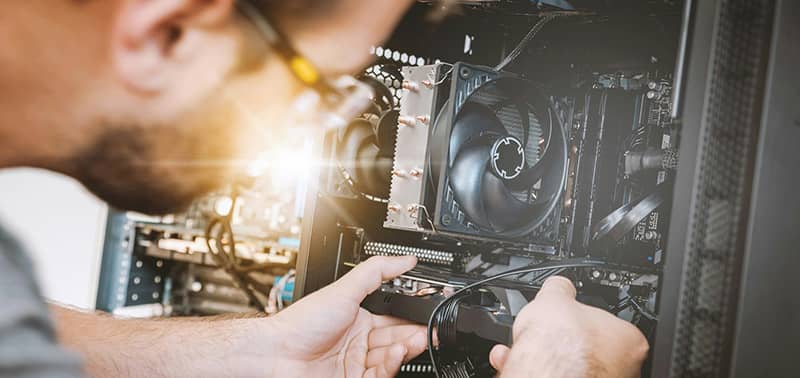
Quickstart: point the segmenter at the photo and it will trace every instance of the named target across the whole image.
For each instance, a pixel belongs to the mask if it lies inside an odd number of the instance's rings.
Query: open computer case
[[[793,374],[792,354],[799,346],[797,283],[800,203],[795,196],[800,155],[800,79],[795,71],[800,63],[800,3],[788,1],[464,1],[456,14],[431,23],[433,10],[417,4],[388,43],[375,47],[376,63],[365,76],[385,102],[343,131],[318,142],[326,163],[308,196],[294,295],[300,297],[327,285],[369,255],[416,255],[421,266],[401,278],[387,283],[363,303],[365,308],[427,324],[435,305],[465,285],[512,268],[534,264],[574,263],[574,268],[554,268],[502,281],[458,298],[452,319],[435,318],[440,344],[437,360],[452,374],[489,376],[484,354],[493,343],[510,341],[510,317],[545,277],[558,273],[572,278],[579,290],[579,299],[615,313],[637,325],[650,340],[651,350],[643,376],[783,376]],[[432,373],[427,355],[404,367],[404,375]],[[521,52],[513,49],[530,36]],[[597,267],[579,264],[599,260]]]
[[[358,77],[376,93],[369,108],[346,127],[312,139],[285,140],[275,156],[299,155],[292,161],[318,161],[304,168],[278,164],[246,188],[223,190],[195,203],[185,214],[155,218],[113,211],[109,217],[96,307],[127,315],[162,316],[203,315],[261,310],[271,314],[330,283],[367,258],[378,255],[417,255],[419,267],[384,285],[361,304],[365,309],[428,325],[438,333],[439,347],[401,367],[403,376],[492,376],[487,353],[495,343],[511,343],[513,317],[550,275],[562,275],[574,281],[581,302],[604,309],[638,326],[652,346],[641,375],[657,377],[794,376],[793,357],[800,348],[800,295],[800,204],[796,189],[800,184],[800,2],[783,0],[417,0],[388,41],[370,49],[375,61]]]

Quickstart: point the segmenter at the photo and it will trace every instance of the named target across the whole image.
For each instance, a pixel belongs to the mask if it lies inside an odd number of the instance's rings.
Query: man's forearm
[[[108,315],[76,311],[54,305],[50,306],[55,316],[60,342],[83,356],[87,372],[93,376],[233,376],[250,375],[262,365],[265,375],[272,363],[264,358],[272,347],[270,340],[271,323],[268,319],[252,317],[221,317],[205,319],[156,320],[116,319]]]

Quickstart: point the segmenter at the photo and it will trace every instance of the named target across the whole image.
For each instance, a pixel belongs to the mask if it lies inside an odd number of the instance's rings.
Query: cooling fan
[[[366,75],[359,79],[369,85],[373,89],[374,97],[368,109],[359,117],[354,120],[345,128],[339,130],[337,137],[336,160],[340,171],[354,191],[370,199],[380,200],[388,196],[394,150],[394,136],[396,132],[398,112],[396,105],[395,98],[388,87],[383,82]]]
[[[567,143],[564,129],[548,97],[535,84],[514,75],[479,66],[458,63],[448,69],[432,68],[438,74],[429,109],[414,105],[427,100],[423,86],[413,95],[407,93],[400,105],[403,116],[428,111],[432,118],[428,135],[412,134],[417,138],[427,138],[426,167],[427,175],[421,194],[424,213],[409,214],[419,219],[409,227],[400,214],[389,213],[385,227],[410,229],[533,244],[553,245],[557,237],[559,211],[567,170]],[[408,137],[415,131],[399,130],[396,169],[418,141]],[[392,200],[404,204],[407,184],[401,179],[392,179]]]

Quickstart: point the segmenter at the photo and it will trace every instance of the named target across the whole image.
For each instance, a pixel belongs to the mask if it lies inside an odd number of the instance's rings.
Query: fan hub
[[[522,172],[525,167],[525,151],[522,142],[517,138],[513,136],[506,136],[495,141],[491,151],[491,161],[494,172],[498,177],[508,180],[514,179]]]

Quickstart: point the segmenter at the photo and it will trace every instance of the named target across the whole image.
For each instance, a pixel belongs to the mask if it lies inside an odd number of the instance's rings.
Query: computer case
[[[786,0],[688,0],[682,3],[650,1],[680,9],[674,39],[661,48],[675,50],[670,114],[681,127],[679,157],[669,214],[669,229],[659,285],[658,324],[651,340],[651,355],[643,373],[655,377],[792,376],[794,351],[800,350],[799,300],[794,291],[800,283],[796,270],[800,267],[800,202],[795,198],[800,162],[800,81],[795,68],[800,66],[800,3]],[[364,246],[352,240],[377,230],[362,228],[353,233],[332,230],[350,225],[369,225],[386,218],[386,202],[365,204],[324,195],[325,181],[311,183],[298,262],[295,297],[301,297],[328,284],[348,270]],[[498,51],[489,45],[515,38],[520,27],[492,28],[477,22],[468,25],[444,22],[438,29],[437,40],[421,40],[416,36],[398,33],[387,44],[399,51],[415,51],[429,63],[438,57],[451,57],[481,63],[496,60]],[[425,30],[413,9],[400,30]],[[404,372],[431,372],[422,366]],[[320,139],[316,147],[325,152],[326,142]],[[392,242],[400,242],[409,235],[401,233]],[[330,177],[330,173],[321,168],[320,177]],[[539,61],[544,71],[550,61]],[[564,53],[553,47],[553,54]],[[509,53],[505,46],[499,54]]]

